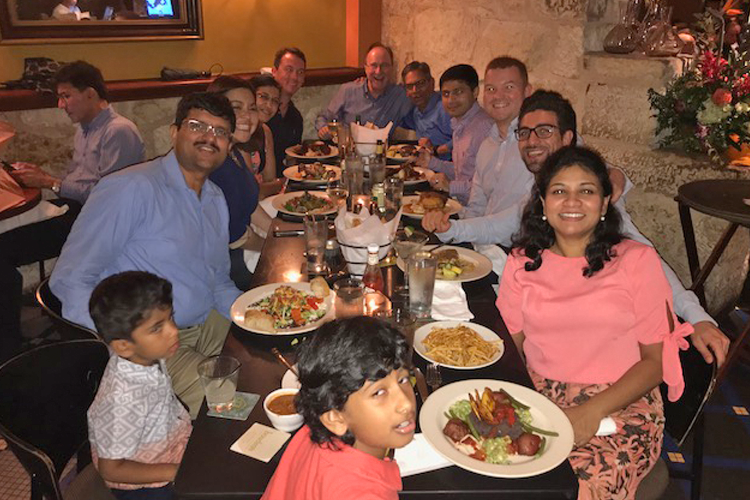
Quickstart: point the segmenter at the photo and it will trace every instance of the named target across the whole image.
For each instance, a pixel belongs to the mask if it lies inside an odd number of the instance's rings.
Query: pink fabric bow
[[[688,350],[689,344],[685,338],[693,333],[694,330],[692,325],[688,323],[681,323],[673,331],[665,334],[662,338],[663,345],[662,354],[663,381],[668,384],[668,399],[671,401],[677,401],[681,396],[684,390],[685,386],[679,353],[680,350]]]

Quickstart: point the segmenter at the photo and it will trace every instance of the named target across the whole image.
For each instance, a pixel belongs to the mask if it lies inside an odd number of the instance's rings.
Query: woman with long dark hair
[[[536,189],[524,212],[520,231],[514,238],[514,248],[508,258],[499,289],[497,305],[519,351],[525,359],[535,387],[561,407],[573,425],[576,446],[568,459],[579,479],[579,498],[634,498],[637,486],[659,458],[664,430],[663,406],[658,386],[664,380],[669,386],[670,399],[678,399],[684,387],[677,349],[688,347],[683,337],[693,332],[689,324],[680,325],[672,311],[672,295],[655,249],[625,238],[620,231],[620,217],[609,202],[612,190],[605,163],[597,153],[587,149],[573,146],[561,149],[549,158],[536,178]],[[609,436],[595,436],[601,420],[609,415],[617,422],[617,432]],[[679,325],[671,333],[670,324]]]

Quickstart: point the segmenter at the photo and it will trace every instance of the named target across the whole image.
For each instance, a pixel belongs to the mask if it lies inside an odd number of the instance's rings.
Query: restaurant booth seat
[[[94,398],[109,357],[108,347],[102,341],[93,339],[81,339],[58,342],[37,347],[12,358],[0,367],[0,433],[31,478],[31,500],[81,500],[114,499],[91,463],[86,412]],[[73,456],[77,456],[78,474],[64,496],[59,485],[62,472]]]
[[[37,301],[46,315],[49,317],[62,340],[85,339],[89,339],[102,340],[98,333],[84,326],[65,319],[62,315],[62,305],[60,301],[52,292],[49,286],[49,278],[45,278],[39,285],[36,290],[35,296]]]

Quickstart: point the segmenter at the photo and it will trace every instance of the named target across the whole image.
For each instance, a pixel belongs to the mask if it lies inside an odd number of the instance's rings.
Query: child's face
[[[172,308],[163,309],[155,308],[146,314],[145,320],[131,333],[132,341],[114,341],[124,343],[125,352],[118,352],[119,355],[135,363],[147,366],[151,365],[159,359],[168,358],[175,354],[179,346],[178,329],[172,317]]]
[[[383,458],[388,450],[406,446],[413,438],[416,425],[415,421],[416,415],[415,395],[409,379],[409,372],[404,368],[393,371],[385,377],[376,381],[368,381],[357,391],[350,395],[341,413],[343,421],[355,437],[354,447],[378,458]]]

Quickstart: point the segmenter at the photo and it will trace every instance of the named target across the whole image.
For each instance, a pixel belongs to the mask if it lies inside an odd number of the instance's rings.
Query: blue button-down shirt
[[[228,317],[231,304],[241,294],[229,277],[230,262],[227,248],[229,219],[227,205],[221,190],[209,180],[204,183],[200,197],[187,185],[174,153],[164,156],[106,177],[99,182],[77,218],[52,274],[50,285],[53,292],[62,302],[64,318],[94,328],[88,309],[88,303],[93,288],[105,277],[128,270],[144,270],[158,275],[172,282],[175,320],[180,328],[203,323],[212,308]]]
[[[434,146],[439,146],[445,144],[450,144],[452,140],[451,116],[445,111],[440,94],[437,92],[433,92],[424,111],[415,106],[411,111],[404,116],[399,126],[411,130],[415,130],[417,138],[427,137]],[[450,152],[449,154],[439,157],[442,159],[450,159]]]
[[[391,121],[394,125],[391,131],[395,130],[396,126],[411,109],[413,105],[407,96],[403,87],[391,83],[380,96],[374,98],[369,92],[366,79],[362,82],[349,82],[342,85],[337,93],[330,102],[327,108],[318,115],[315,125],[318,131],[334,118],[346,124],[353,122],[359,115],[362,125],[370,121],[379,128],[383,128]]]
[[[61,183],[60,196],[85,203],[95,184],[104,176],[130,165],[145,161],[145,148],[137,127],[129,120],[116,113],[109,105],[100,112],[90,123],[78,126],[75,134],[73,158]]]

